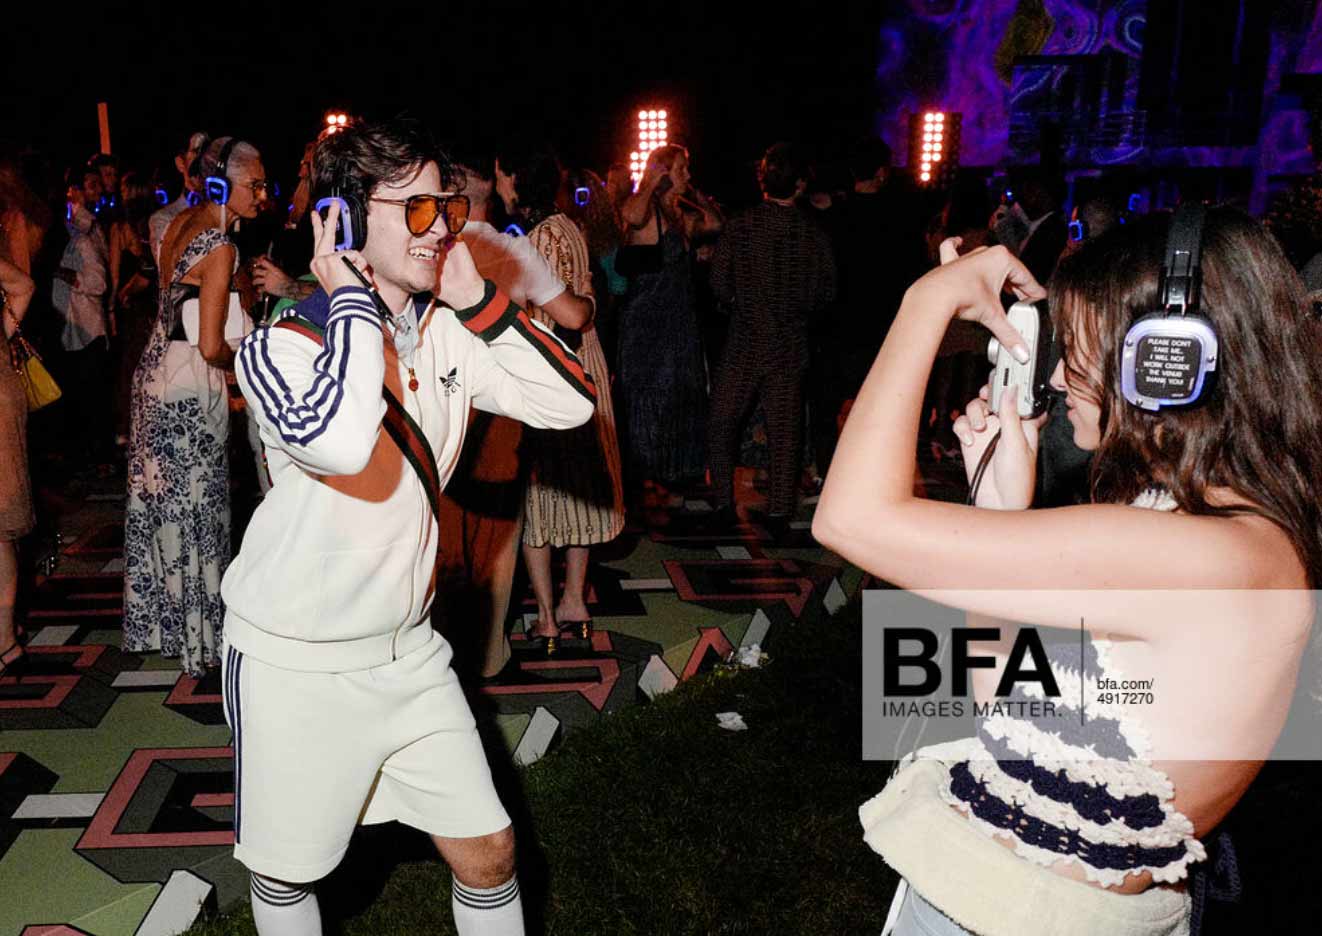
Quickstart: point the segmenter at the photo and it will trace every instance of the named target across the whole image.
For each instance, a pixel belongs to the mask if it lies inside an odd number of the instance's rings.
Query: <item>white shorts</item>
[[[432,835],[459,838],[482,836],[507,828],[511,822],[496,793],[474,719],[450,663],[451,647],[435,633],[428,643],[392,663],[351,673],[296,672],[275,667],[229,648],[221,667],[225,715],[235,737],[235,857],[252,871],[277,880],[302,884],[322,878],[340,863],[356,825],[398,820]]]

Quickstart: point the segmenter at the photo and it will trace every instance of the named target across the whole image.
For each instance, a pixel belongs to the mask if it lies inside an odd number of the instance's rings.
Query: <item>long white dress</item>
[[[196,347],[170,337],[175,332],[178,298],[188,290],[180,280],[210,252],[232,242],[220,229],[209,229],[198,234],[187,246],[161,292],[156,322],[133,381],[125,541],[124,649],[138,652],[159,650],[164,657],[178,657],[185,672],[198,676],[221,659],[224,609],[220,591],[221,579],[231,557],[228,461],[229,408],[223,372],[207,364]]]

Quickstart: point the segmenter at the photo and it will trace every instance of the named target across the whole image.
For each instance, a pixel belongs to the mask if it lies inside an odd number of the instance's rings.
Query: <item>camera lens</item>
[[[989,340],[987,354],[989,361],[993,365],[997,363],[1001,347],[998,340],[994,337]]]

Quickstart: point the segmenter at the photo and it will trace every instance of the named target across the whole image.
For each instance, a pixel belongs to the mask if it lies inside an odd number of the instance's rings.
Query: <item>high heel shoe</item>
[[[0,677],[12,676],[16,677],[21,675],[21,672],[27,661],[27,655],[23,645],[20,641],[16,640],[0,654]]]
[[[574,637],[585,641],[590,641],[592,637],[594,628],[592,618],[579,621],[567,621],[559,622],[560,630],[562,634],[567,632],[573,634]]]
[[[530,649],[542,652],[548,658],[556,656],[560,648],[560,631],[558,630],[553,634],[534,634],[530,628],[527,634],[527,639]],[[537,626],[541,622],[534,622],[533,627]]]

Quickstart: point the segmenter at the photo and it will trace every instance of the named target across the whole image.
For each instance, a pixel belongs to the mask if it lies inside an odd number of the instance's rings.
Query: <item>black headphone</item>
[[[331,203],[339,203],[340,211],[337,226],[335,250],[362,250],[367,240],[367,212],[365,203],[356,195],[332,188],[330,194],[317,199],[314,207],[325,221]]]
[[[216,160],[216,164],[211,174],[207,175],[204,181],[204,191],[208,199],[217,204],[226,205],[230,197],[231,188],[227,175],[227,163],[238,141],[237,137],[230,137],[222,146]]]
[[[1171,222],[1159,287],[1159,308],[1137,319],[1128,329],[1120,352],[1121,393],[1130,404],[1154,412],[1166,407],[1191,405],[1206,399],[1213,385],[1218,362],[1219,340],[1213,323],[1199,312],[1202,273],[1200,265],[1203,230],[1207,208],[1201,203],[1181,205]]]

